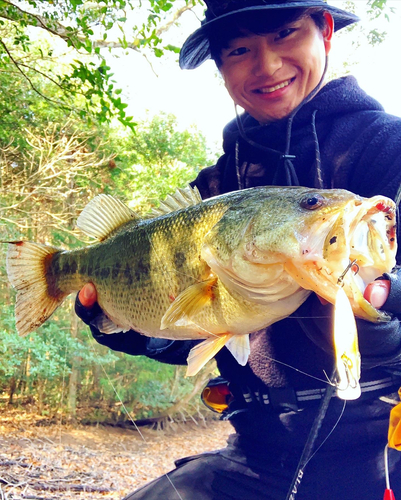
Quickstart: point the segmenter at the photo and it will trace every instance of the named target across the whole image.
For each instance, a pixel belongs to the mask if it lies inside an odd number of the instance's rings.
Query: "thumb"
[[[91,283],[87,283],[81,290],[78,295],[79,300],[84,307],[89,308],[93,307],[97,300],[97,294],[95,286]]]
[[[364,298],[374,306],[377,309],[381,308],[385,303],[388,297],[390,290],[390,281],[386,280],[378,280],[368,284],[365,290],[364,294]]]

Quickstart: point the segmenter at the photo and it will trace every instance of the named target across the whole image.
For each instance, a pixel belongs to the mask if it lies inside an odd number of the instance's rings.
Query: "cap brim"
[[[211,57],[208,35],[208,30],[216,28],[217,24],[222,22],[229,17],[243,12],[291,8],[303,8],[316,7],[316,2],[301,1],[295,2],[287,5],[279,4],[274,4],[259,6],[252,6],[221,15],[217,18],[205,23],[197,30],[188,37],[182,46],[179,57],[179,64],[181,69],[195,69],[205,61]],[[323,9],[327,11],[333,16],[334,22],[334,31],[337,31],[360,20],[359,17],[354,14],[329,5],[324,5]]]

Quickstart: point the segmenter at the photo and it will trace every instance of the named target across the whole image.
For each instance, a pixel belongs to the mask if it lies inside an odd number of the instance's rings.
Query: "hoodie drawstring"
[[[286,138],[286,142],[285,153],[281,157],[284,165],[287,184],[289,186],[299,186],[299,182],[298,177],[296,173],[295,168],[291,160],[296,159],[296,155],[291,155],[289,154],[291,143],[292,125],[295,114],[294,112],[288,119]]]
[[[323,189],[325,187],[324,184],[323,174],[321,160],[320,149],[319,144],[316,127],[316,117],[317,109],[312,114],[312,130],[314,139],[315,149],[316,171],[316,175],[318,187]]]

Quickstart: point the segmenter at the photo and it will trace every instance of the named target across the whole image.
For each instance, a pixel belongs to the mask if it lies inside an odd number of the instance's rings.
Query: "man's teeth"
[[[261,93],[265,94],[266,93],[271,93],[287,86],[291,83],[291,80],[287,80],[287,81],[281,83],[273,87],[269,87],[258,89],[258,92]]]

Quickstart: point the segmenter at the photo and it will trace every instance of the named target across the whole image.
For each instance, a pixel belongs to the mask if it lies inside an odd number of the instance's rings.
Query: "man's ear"
[[[324,14],[326,25],[322,31],[324,43],[325,48],[326,56],[328,55],[331,49],[331,42],[334,31],[334,21],[332,16],[329,12],[325,11]]]

